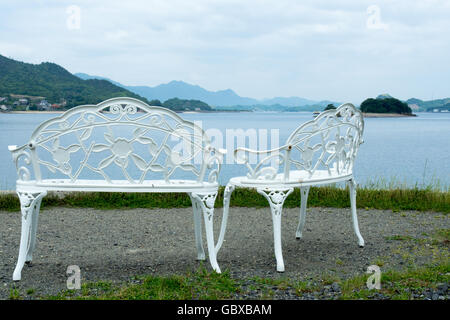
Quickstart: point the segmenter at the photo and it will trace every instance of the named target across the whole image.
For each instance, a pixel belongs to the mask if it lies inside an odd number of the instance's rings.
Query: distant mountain
[[[92,76],[85,73],[75,73],[74,75],[84,80],[93,80],[91,79],[105,80],[110,82],[115,85],[119,87],[125,88],[127,86],[122,85],[121,83],[117,82],[105,77],[96,76]]]
[[[276,97],[269,99],[265,99],[260,102],[259,103],[267,105],[274,105],[278,104],[284,106],[299,106],[312,105],[317,104],[317,101],[309,100],[304,98],[296,97]]]
[[[75,73],[74,75],[79,77],[82,79],[100,79],[107,80],[115,84],[142,96],[143,96],[150,100],[157,99],[161,101],[165,101],[174,98],[200,100],[212,105],[249,105],[259,103],[259,101],[254,99],[241,97],[232,90],[230,89],[213,92],[214,91],[209,91],[197,85],[193,85],[180,81],[172,81],[166,84],[162,84],[154,87],[146,86],[127,86],[106,78],[98,76],[93,76],[83,73]]]
[[[249,98],[241,97],[232,90],[230,89],[218,91],[209,91],[197,85],[193,85],[180,81],[171,81],[171,82],[153,87],[143,86],[126,86],[126,88],[149,99],[167,100],[176,97],[182,99],[192,99],[204,101],[210,105],[232,105],[243,104],[248,105],[259,102],[257,100]]]
[[[325,107],[329,103],[339,104],[338,102],[326,101],[315,101],[299,97],[277,97],[268,99],[258,100],[253,98],[243,97],[240,96],[230,89],[215,91],[209,91],[197,85],[193,85],[182,81],[173,81],[153,87],[147,86],[127,86],[103,77],[93,76],[83,73],[75,73],[75,75],[83,79],[101,79],[110,81],[115,84],[145,97],[150,100],[157,99],[162,101],[177,97],[181,99],[194,99],[203,101],[215,107],[246,106],[274,106],[278,105],[286,107],[311,106],[313,105]]]
[[[413,110],[411,111],[420,112],[438,110],[449,110],[450,98],[438,99],[426,101],[419,99],[415,98],[411,98],[403,102],[404,102]],[[381,94],[376,97],[377,100],[392,99],[394,98],[390,95],[386,93],[385,94]]]
[[[376,97],[376,99],[390,99],[395,98],[390,95],[386,93],[385,94],[381,94]]]
[[[425,101],[415,98],[411,98],[406,101],[406,102],[409,106],[413,108],[413,107],[417,108],[418,111],[433,111],[434,109],[441,110],[449,110],[450,100],[450,98],[440,99]]]
[[[423,103],[423,101],[419,99],[415,98],[411,98],[407,100],[406,99],[406,103],[411,104],[416,104]]]
[[[95,79],[83,80],[75,76],[62,67],[56,64],[47,62],[39,64],[31,64],[17,61],[0,55],[0,96],[13,94],[45,97],[50,103],[58,103],[65,100],[67,109],[78,105],[87,104],[95,104],[107,99],[114,97],[123,96],[133,97],[146,100],[134,93],[124,88],[114,85],[110,81]]]

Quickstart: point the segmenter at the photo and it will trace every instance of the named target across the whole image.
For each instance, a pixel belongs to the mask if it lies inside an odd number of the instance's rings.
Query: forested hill
[[[361,111],[367,113],[387,113],[406,114],[411,115],[412,111],[408,104],[399,100],[388,95],[380,95],[375,99],[369,98],[362,102],[360,106]]]
[[[13,60],[0,55],[0,96],[5,96],[10,94],[36,96],[44,97],[51,103],[59,103],[65,100],[66,102],[65,108],[71,108],[78,105],[87,104],[96,104],[104,100],[115,97],[124,96],[137,98],[148,103],[147,99],[104,80],[93,79],[91,80],[83,80],[75,76],[57,64],[47,62],[39,64],[31,64]]]

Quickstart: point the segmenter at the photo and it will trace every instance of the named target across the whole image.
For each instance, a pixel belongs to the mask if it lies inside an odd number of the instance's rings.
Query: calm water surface
[[[438,184],[446,189],[450,184],[450,113],[419,113],[417,117],[393,118],[365,118],[364,144],[360,148],[354,170],[355,179],[362,185],[376,181],[401,183],[410,186],[419,185]],[[223,148],[227,148],[225,138],[227,129],[268,129],[269,145],[271,129],[279,130],[279,145],[283,145],[290,133],[299,125],[312,119],[312,115],[309,111],[298,113],[214,113],[180,114],[184,119],[192,121],[200,121],[204,130],[217,129],[223,134]],[[11,190],[15,188],[16,172],[7,146],[12,144],[19,145],[26,143],[32,132],[39,123],[55,116],[55,114],[0,114],[0,190]],[[232,164],[225,164],[221,172],[220,183],[225,184],[232,177],[238,175],[245,175],[246,171],[242,165]],[[232,154],[233,146],[229,146],[228,154]]]

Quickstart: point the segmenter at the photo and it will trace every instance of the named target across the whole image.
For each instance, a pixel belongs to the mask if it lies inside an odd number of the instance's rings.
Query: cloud
[[[358,103],[365,98],[385,91],[404,99],[413,96],[425,99],[450,95],[442,83],[450,80],[448,59],[450,48],[446,33],[450,28],[450,1],[428,0],[415,1],[397,0],[361,1],[355,0],[331,1],[319,0],[250,0],[246,1],[226,0],[206,0],[186,1],[174,0],[96,1],[80,0],[71,2],[61,1],[21,1],[3,0],[0,15],[0,53],[30,62],[53,61],[62,65],[72,72],[84,72],[108,77],[132,85],[155,85],[176,79],[194,83],[211,90],[231,88],[242,95],[258,98],[277,96],[302,96],[313,99],[347,100]],[[66,26],[70,15],[66,10],[71,4],[80,7],[80,27],[71,29]]]

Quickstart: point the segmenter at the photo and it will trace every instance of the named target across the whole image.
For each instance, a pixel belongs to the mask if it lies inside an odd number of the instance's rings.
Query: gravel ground
[[[184,274],[201,266],[196,259],[192,213],[191,208],[159,209],[105,210],[62,208],[52,208],[41,211],[33,262],[30,266],[24,265],[21,282],[14,283],[21,292],[33,288],[35,296],[59,293],[66,288],[68,265],[78,265],[81,270],[82,281],[97,281],[101,280],[126,281],[135,275],[148,274]],[[308,208],[303,240],[296,240],[295,235],[298,219],[298,209],[284,209],[282,224],[283,255],[286,269],[284,273],[277,273],[273,249],[272,226],[269,208],[231,208],[225,241],[218,255],[218,261],[222,270],[228,269],[232,277],[243,279],[257,276],[273,278],[307,279],[316,275],[331,274],[343,277],[363,274],[376,259],[384,259],[384,268],[401,268],[404,262],[401,255],[393,253],[401,241],[389,240],[391,236],[400,235],[420,238],[439,229],[448,229],[450,224],[449,218],[443,214],[427,212],[398,212],[362,209],[358,211],[361,232],[366,242],[365,248],[359,248],[351,226],[350,209],[320,208]],[[12,277],[18,253],[20,234],[20,212],[0,212],[0,299],[9,299]],[[217,239],[222,209],[215,209],[215,234]],[[285,291],[279,298],[288,299],[293,294]],[[329,287],[330,295],[339,288]],[[212,270],[207,261],[204,265],[208,270]],[[204,245],[206,251],[206,239]]]

